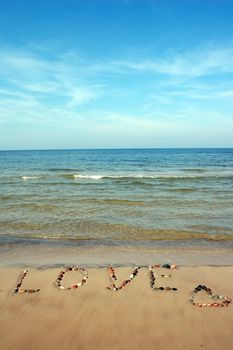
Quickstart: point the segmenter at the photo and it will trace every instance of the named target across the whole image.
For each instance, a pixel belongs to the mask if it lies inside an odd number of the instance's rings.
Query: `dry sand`
[[[76,290],[65,291],[57,289],[53,285],[60,268],[53,268],[44,270],[29,268],[29,272],[23,284],[23,288],[41,288],[40,292],[33,294],[13,294],[16,281],[22,269],[17,267],[5,267],[0,269],[1,280],[0,285],[0,350],[41,350],[46,349],[67,350],[116,350],[144,350],[171,349],[175,350],[190,349],[231,350],[233,342],[233,304],[226,308],[199,308],[190,304],[189,299],[191,291],[199,284],[203,284],[211,288],[214,294],[219,294],[233,297],[233,266],[219,267],[182,267],[178,270],[173,272],[172,278],[160,278],[159,284],[163,286],[171,286],[179,288],[177,292],[161,291],[154,291],[150,289],[149,283],[148,268],[140,269],[138,276],[122,290],[116,292],[105,289],[109,284],[109,277],[106,268],[88,269],[89,275],[88,281],[83,286]],[[77,272],[69,272],[64,278],[64,286],[81,280],[81,274]],[[129,277],[133,267],[116,268],[119,283]],[[202,300],[209,299],[203,295]],[[200,298],[201,292],[196,297]],[[171,272],[167,270],[162,273]]]

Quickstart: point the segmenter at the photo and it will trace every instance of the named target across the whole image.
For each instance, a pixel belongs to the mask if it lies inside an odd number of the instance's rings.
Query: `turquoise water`
[[[0,151],[0,244],[50,244],[86,246],[130,247],[134,249],[160,247],[233,247],[233,149],[125,149],[121,150],[65,150],[31,151]]]

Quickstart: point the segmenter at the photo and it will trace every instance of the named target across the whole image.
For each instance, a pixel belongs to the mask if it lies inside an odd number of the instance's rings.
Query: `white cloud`
[[[177,54],[173,52],[173,53],[165,57],[139,61],[137,60],[116,60],[112,64],[123,68],[127,68],[134,71],[141,71],[155,73],[170,76],[196,77],[227,72],[233,72],[233,48],[220,49],[205,49],[201,48],[194,51]]]
[[[82,67],[77,67],[77,56],[68,53],[55,57],[49,59],[41,54],[31,52],[26,49],[16,50],[2,49],[0,55],[0,74],[2,81],[0,92],[0,121],[13,120],[23,122],[27,122],[34,119],[36,122],[47,117],[48,121],[52,119],[59,121],[62,117],[67,118],[67,115],[73,118],[76,108],[98,98],[101,94],[101,84],[94,84],[83,78],[83,74],[80,73]]]
[[[169,53],[167,57],[143,60],[106,59],[97,61],[86,60],[73,51],[54,56],[47,52],[43,55],[43,49],[33,51],[30,46],[20,50],[3,50],[0,54],[0,74],[2,78],[2,83],[0,89],[0,121],[5,124],[9,121],[47,127],[46,131],[55,127],[75,135],[84,136],[89,140],[99,138],[100,142],[104,138],[109,137],[110,142],[114,137],[124,137],[127,141],[127,135],[133,140],[142,138],[143,143],[148,136],[151,147],[154,137],[161,142],[164,137],[174,137],[177,132],[177,141],[181,134],[190,134],[190,130],[195,130],[197,137],[203,127],[207,131],[209,126],[215,133],[220,124],[223,131],[224,124],[232,118],[232,108],[233,84],[227,74],[233,72],[233,48],[212,48],[180,53]],[[232,128],[232,123],[228,123],[228,129]],[[218,75],[225,78],[218,80]],[[210,75],[212,80],[207,80]],[[224,110],[228,106],[228,111]]]

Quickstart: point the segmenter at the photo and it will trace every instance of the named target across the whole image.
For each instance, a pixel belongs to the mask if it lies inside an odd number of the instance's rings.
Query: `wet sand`
[[[199,307],[192,305],[189,301],[192,290],[199,284],[204,285],[212,289],[213,293],[233,297],[233,266],[182,266],[177,270],[172,271],[163,269],[157,271],[165,274],[172,273],[172,278],[159,277],[157,283],[161,286],[170,286],[178,288],[177,292],[165,291],[155,291],[150,288],[149,277],[149,271],[147,267],[141,268],[137,276],[121,290],[115,292],[105,288],[110,285],[109,275],[106,268],[87,268],[89,275],[87,282],[80,288],[69,290],[61,290],[55,287],[53,283],[62,267],[42,268],[27,267],[29,271],[24,281],[22,288],[39,288],[40,292],[32,294],[14,294],[15,284],[23,267],[16,266],[12,267],[0,266],[1,279],[0,286],[0,327],[1,331],[0,346],[1,350],[40,350],[45,349],[68,350],[97,350],[126,350],[131,349],[138,350],[171,349],[176,350],[185,349],[194,350],[198,349],[225,350],[232,350],[233,336],[232,330],[233,322],[233,304],[226,307]],[[62,283],[66,287],[82,280],[81,272],[73,271],[65,275]],[[128,278],[133,270],[133,266],[115,268],[118,279],[117,284]],[[209,298],[206,293],[201,292],[195,295],[197,302],[209,302]]]

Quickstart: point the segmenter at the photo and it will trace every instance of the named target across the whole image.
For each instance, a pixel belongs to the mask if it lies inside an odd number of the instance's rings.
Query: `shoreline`
[[[168,248],[160,248],[148,250],[140,248],[132,250],[131,248],[127,249],[118,247],[89,247],[65,246],[15,245],[1,245],[0,262],[0,267],[9,266],[16,266],[33,267],[37,268],[41,266],[49,266],[54,267],[64,265],[83,265],[86,267],[97,268],[101,266],[106,267],[110,265],[121,266],[146,266],[151,264],[166,263],[175,263],[180,266],[233,266],[233,249],[190,249],[178,248],[174,249]]]

